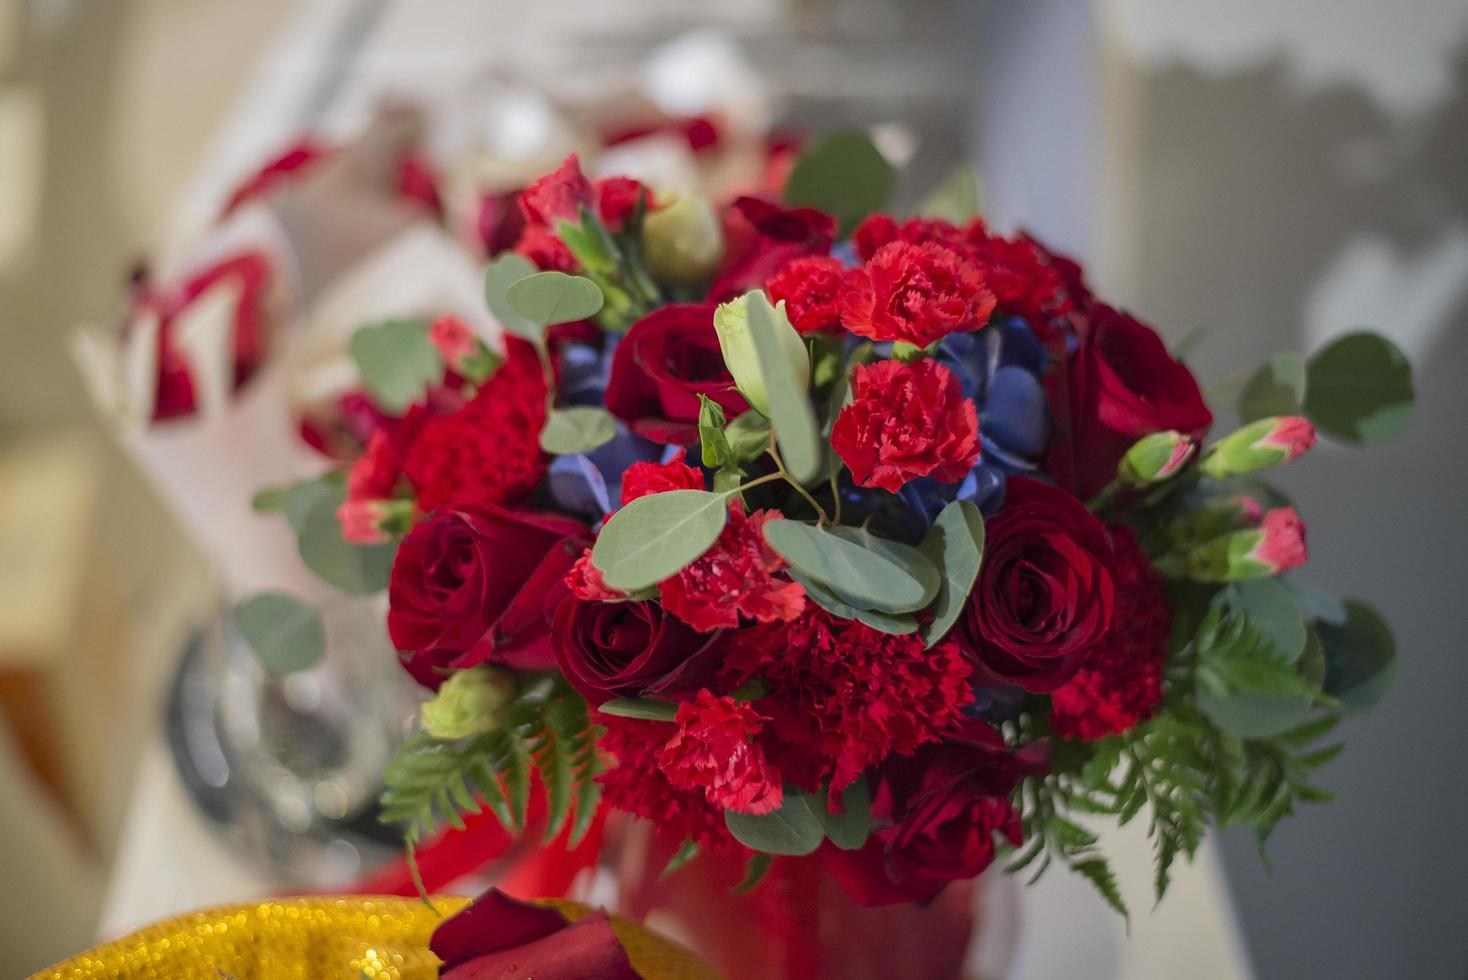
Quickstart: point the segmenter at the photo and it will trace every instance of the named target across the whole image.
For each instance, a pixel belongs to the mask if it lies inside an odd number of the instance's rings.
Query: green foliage
[[[298,491],[287,504],[286,513],[298,535],[298,552],[303,562],[314,574],[341,591],[356,595],[372,594],[386,589],[396,548],[396,541],[361,546],[343,539],[337,512],[345,497],[345,486],[334,482],[316,484],[314,489]]]
[[[441,380],[444,368],[441,354],[429,339],[427,324],[419,320],[395,320],[357,329],[350,339],[349,348],[363,382],[377,405],[391,414],[401,414],[414,402],[421,399],[429,385]]]
[[[604,300],[601,289],[589,279],[556,271],[535,273],[510,284],[506,291],[506,300],[511,308],[528,322],[543,326],[579,321],[593,316],[601,309]]]
[[[823,441],[807,394],[809,377],[796,376],[797,367],[785,353],[791,337],[802,353],[801,341],[783,315],[778,315],[762,291],[753,291],[747,297],[748,326],[769,402],[769,415],[785,465],[794,479],[802,484],[812,482],[820,472]]]
[[[1345,710],[1360,711],[1375,705],[1390,687],[1396,672],[1396,646],[1389,628],[1376,611],[1358,600],[1347,600],[1344,604],[1344,620],[1337,624],[1322,622],[1317,627],[1326,665],[1324,681],[1325,691],[1338,699]]]
[[[700,854],[700,847],[696,841],[689,839],[683,842],[664,867],[659,876],[660,880],[669,876],[674,873]]]
[[[523,829],[533,772],[537,772],[546,792],[548,816],[546,840],[558,835],[570,822],[570,844],[578,843],[589,827],[599,801],[600,789],[594,780],[603,767],[595,749],[597,733],[585,701],[568,690],[549,690],[542,684],[509,707],[503,728],[457,741],[443,741],[421,733],[408,738],[385,770],[385,789],[380,799],[382,822],[403,824],[405,841],[412,848],[444,823],[462,829],[464,814],[477,814],[487,807],[507,830],[517,834]]]
[[[922,217],[943,219],[955,224],[962,225],[978,215],[980,204],[980,176],[975,168],[967,163],[959,163],[950,169],[919,205],[915,213]]]
[[[771,867],[772,859],[770,855],[756,852],[750,856],[746,866],[746,872],[742,881],[732,890],[737,894],[742,894],[750,892],[762,882]]]
[[[765,524],[764,532],[767,543],[788,562],[802,582],[812,581],[823,587],[824,594],[849,607],[893,614],[913,612],[926,606],[937,594],[940,582],[938,570],[918,549],[873,536],[861,529],[841,528],[831,530],[795,521],[776,519]]]
[[[844,237],[867,215],[884,208],[890,194],[894,176],[890,165],[866,135],[859,131],[838,131],[821,138],[796,162],[787,180],[784,196],[787,203],[794,206],[809,206],[835,216],[839,223],[838,237]]]
[[[615,716],[647,720],[666,721],[674,721],[678,708],[677,703],[646,698],[615,698],[601,704],[597,709],[603,713]]]
[[[287,594],[279,592],[265,592],[250,596],[235,609],[235,621],[242,634],[267,670],[277,675],[306,670],[316,665],[324,655],[325,634],[321,619],[315,608]]]
[[[592,560],[609,586],[631,592],[650,587],[671,576],[698,558],[714,544],[725,526],[727,511],[727,494],[695,490],[677,490],[642,496],[615,512],[605,524],[593,547]]]
[[[590,452],[612,440],[616,434],[615,419],[605,409],[592,406],[575,406],[551,411],[540,436],[540,446],[545,452],[558,455]]]
[[[725,811],[726,825],[735,838],[752,849],[766,854],[800,856],[812,853],[819,847],[825,836],[825,827],[814,811],[812,799],[799,793],[787,792],[780,808],[767,814],[757,815]]]
[[[505,252],[487,266],[485,274],[485,293],[486,303],[491,312],[508,333],[538,344],[543,341],[543,325],[526,317],[515,309],[508,300],[508,290],[515,283],[536,274],[537,269],[530,261],[514,252]]]
[[[1299,723],[1314,702],[1325,700],[1325,695],[1298,670],[1292,657],[1283,656],[1246,614],[1236,613],[1226,617],[1217,606],[1205,618],[1192,645],[1194,678],[1198,708],[1218,727],[1238,737],[1259,738],[1274,735]]]
[[[1273,355],[1249,378],[1239,396],[1236,405],[1241,423],[1245,424],[1273,416],[1297,416],[1301,414],[1306,390],[1306,364],[1299,354],[1288,352]]]
[[[1312,356],[1308,364],[1304,404],[1306,413],[1321,432],[1336,440],[1357,445],[1373,445],[1389,441],[1399,435],[1409,422],[1415,397],[1411,368],[1402,351],[1384,337],[1368,332],[1357,332],[1340,337]]]
[[[977,506],[970,501],[954,501],[941,511],[919,548],[941,572],[941,584],[932,606],[933,618],[922,627],[923,639],[930,648],[945,636],[959,618],[980,569],[985,541],[985,527],[982,515]]]
[[[871,794],[865,779],[859,779],[846,787],[841,796],[842,813],[836,814],[829,813],[827,790],[823,789],[811,799],[810,807],[822,824],[827,838],[837,847],[844,850],[858,850],[866,844],[871,828]]]

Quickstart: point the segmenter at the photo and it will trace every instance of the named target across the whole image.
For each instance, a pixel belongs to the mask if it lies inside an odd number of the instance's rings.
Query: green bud
[[[1191,438],[1180,432],[1168,430],[1150,434],[1137,441],[1124,455],[1118,467],[1118,480],[1132,486],[1142,486],[1167,480],[1180,471],[1197,449]]]
[[[1207,476],[1218,479],[1244,474],[1293,461],[1314,445],[1316,437],[1313,425],[1304,417],[1282,416],[1261,419],[1242,427],[1211,446],[1199,466]]]
[[[724,255],[724,238],[719,220],[703,197],[688,193],[678,193],[664,206],[648,211],[643,222],[642,236],[643,256],[648,271],[658,283],[671,286],[698,286],[708,281],[716,271]]]
[[[422,706],[420,716],[424,728],[432,737],[448,740],[463,738],[496,730],[502,723],[504,710],[514,699],[516,687],[512,674],[486,665],[453,672],[439,689],[435,697]]]
[[[765,379],[761,370],[748,318],[748,294],[719,306],[714,315],[714,324],[725,363],[731,374],[739,391],[760,414],[769,416],[769,405]],[[808,391],[810,368],[809,357],[804,342],[786,317],[782,301],[774,306],[776,326],[781,351],[788,360],[799,383]]]

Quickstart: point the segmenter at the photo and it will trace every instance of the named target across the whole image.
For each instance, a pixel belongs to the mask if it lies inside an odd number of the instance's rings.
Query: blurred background
[[[431,102],[448,98],[491,67],[552,90],[643,77],[667,41],[702,51],[736,49],[785,124],[813,127],[903,124],[910,184],[924,187],[961,157],[979,167],[985,216],[1001,228],[1023,227],[1085,261],[1098,292],[1154,324],[1171,341],[1203,329],[1191,361],[1206,383],[1282,350],[1312,350],[1333,335],[1369,325],[1396,340],[1416,369],[1418,411],[1403,440],[1360,454],[1325,444],[1283,478],[1311,525],[1313,580],[1342,594],[1368,596],[1394,625],[1402,662],[1397,686],[1380,708],[1343,729],[1350,749],[1322,774],[1340,802],[1283,824],[1272,841],[1267,873],[1248,835],[1220,837],[1221,927],[1241,956],[1195,975],[1277,977],[1468,977],[1468,854],[1458,840],[1468,806],[1461,747],[1466,746],[1468,525],[1461,513],[1468,354],[1468,6],[1460,0],[1096,0],[600,0],[251,0],[0,0],[0,600],[0,863],[8,883],[0,905],[0,970],[40,968],[134,922],[115,910],[123,902],[144,922],[189,904],[192,868],[156,883],[169,771],[156,765],[168,684],[189,631],[218,608],[212,566],[99,419],[70,353],[76,325],[121,321],[134,266],[177,245],[222,192],[303,130],[338,139],[360,131],[384,99]],[[242,870],[243,890],[266,888],[264,872]]]

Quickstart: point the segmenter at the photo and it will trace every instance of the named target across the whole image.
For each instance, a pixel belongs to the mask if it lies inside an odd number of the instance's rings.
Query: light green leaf
[[[1358,600],[1346,600],[1346,621],[1340,626],[1322,622],[1316,626],[1324,650],[1326,663],[1325,690],[1339,701],[1343,708],[1352,711],[1364,710],[1375,705],[1392,685],[1397,669],[1396,645],[1389,627],[1374,609]]]
[[[717,540],[726,522],[727,506],[725,495],[695,490],[678,490],[641,496],[612,515],[602,529],[593,548],[592,559],[610,587],[629,592],[647,588],[671,576],[704,554]]]
[[[318,664],[324,655],[325,634],[321,619],[316,609],[290,595],[279,592],[264,592],[250,597],[236,608],[235,621],[242,634],[267,670],[274,674],[286,674],[308,669]]]
[[[441,356],[428,337],[427,324],[417,320],[396,320],[358,329],[350,338],[349,349],[363,381],[377,405],[392,414],[401,414],[414,402],[423,398],[428,385],[442,379],[444,369]]]
[[[962,225],[978,215],[980,204],[980,175],[972,165],[964,162],[953,166],[923,200],[916,210],[917,216],[947,220],[954,224]]]
[[[511,308],[529,321],[543,326],[582,320],[594,315],[602,308],[603,298],[601,290],[589,279],[556,271],[541,272],[519,280],[509,286],[506,297]]]
[[[798,856],[812,853],[819,847],[826,834],[823,825],[812,810],[807,796],[787,792],[781,808],[764,815],[743,814],[730,811],[725,812],[726,825],[735,838],[752,849],[767,854]]]
[[[372,594],[386,589],[397,544],[392,542],[370,545],[355,545],[343,539],[336,512],[344,497],[344,487],[330,486],[312,490],[308,504],[292,522],[297,528],[299,555],[310,570],[329,584],[349,594]],[[288,504],[288,516],[292,513]]]
[[[769,444],[771,427],[769,420],[751,409],[739,415],[725,426],[725,435],[736,460],[741,463],[752,461],[765,453]]]
[[[724,431],[725,417],[722,407],[704,394],[699,393],[700,409],[698,421],[702,462],[705,467],[717,468],[736,463],[734,452]]]
[[[845,850],[857,850],[864,846],[869,836],[871,823],[871,795],[865,779],[859,779],[842,790],[843,813],[839,814],[829,814],[827,804],[827,792],[824,788],[810,802],[810,806],[823,825],[827,837],[839,848]]]
[[[509,303],[507,295],[509,288],[517,282],[536,274],[537,268],[528,260],[514,252],[506,252],[487,265],[485,276],[485,290],[486,302],[491,312],[504,329],[509,333],[538,344],[542,342],[544,334],[543,325],[522,315]]]
[[[795,375],[790,359],[785,356],[780,331],[794,332],[783,316],[778,316],[761,290],[748,294],[748,323],[768,395],[771,421],[784,462],[793,477],[802,484],[813,481],[819,473],[821,462],[821,442],[817,422],[806,393],[806,384]]]
[[[1295,352],[1273,354],[1247,381],[1237,400],[1237,409],[1242,423],[1246,424],[1260,419],[1277,416],[1297,416],[1301,414],[1306,391],[1306,366],[1303,358]]]
[[[922,628],[922,636],[927,646],[931,647],[941,640],[958,620],[978,575],[982,560],[985,538],[985,527],[980,509],[970,501],[956,501],[947,505],[937,517],[921,545],[921,551],[941,570],[942,580],[932,607],[933,618]]]
[[[931,575],[918,578],[912,569],[918,564],[896,560],[891,551],[874,549],[825,529],[794,521],[778,519],[766,523],[764,531],[766,541],[802,576],[827,587],[836,597],[847,601],[857,608],[892,613],[911,612],[924,607],[937,591],[938,577],[935,569],[914,549],[910,549]],[[869,541],[881,541],[873,536]]]
[[[598,706],[597,710],[610,715],[630,718],[671,722],[676,718],[678,707],[677,703],[646,698],[614,698]]]
[[[1233,583],[1224,593],[1230,608],[1247,616],[1248,620],[1274,648],[1275,652],[1290,662],[1296,661],[1305,647],[1306,632],[1301,612],[1290,591],[1275,578],[1260,578]]]
[[[893,185],[893,172],[891,166],[867,136],[858,130],[832,132],[817,141],[793,166],[785,187],[785,201],[790,205],[812,207],[835,216],[839,224],[838,237],[844,237],[867,215],[880,210],[886,205]]]
[[[941,586],[942,578],[939,566],[918,548],[874,534],[868,527],[837,526],[830,529],[830,533],[859,545],[867,550],[881,555],[902,567],[914,579],[922,585],[925,597],[922,603],[923,608],[936,597]],[[911,610],[892,610],[878,606],[872,607],[880,611],[905,612]]]
[[[1342,336],[1314,355],[1308,363],[1305,402],[1305,413],[1323,433],[1336,440],[1358,445],[1373,445],[1391,440],[1401,433],[1410,419],[1414,398],[1414,391],[1411,368],[1401,350],[1385,338],[1367,331]]]
[[[565,455],[589,452],[611,441],[616,435],[615,418],[604,409],[591,406],[575,406],[550,412],[540,437],[540,446],[545,452],[557,455]]]
[[[855,618],[865,625],[880,632],[892,635],[906,635],[917,631],[920,625],[913,613],[886,613],[874,610],[856,609]]]

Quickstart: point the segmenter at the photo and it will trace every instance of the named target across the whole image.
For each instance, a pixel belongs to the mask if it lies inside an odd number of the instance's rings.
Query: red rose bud
[[[559,222],[580,223],[581,209],[595,207],[596,195],[593,186],[581,171],[577,157],[574,153],[567,156],[556,170],[534,181],[521,195],[520,206],[530,223],[554,229]]]
[[[1304,417],[1283,416],[1262,419],[1241,428],[1213,445],[1199,465],[1205,474],[1215,479],[1244,474],[1293,461],[1316,444],[1316,435],[1313,425]]]
[[[1196,451],[1196,445],[1189,435],[1173,430],[1168,430],[1148,435],[1137,441],[1124,455],[1118,468],[1118,478],[1124,483],[1134,486],[1142,486],[1167,480],[1180,471]]]
[[[1304,564],[1308,558],[1305,540],[1306,527],[1292,507],[1282,507],[1267,511],[1259,527],[1221,535],[1193,548],[1187,555],[1187,571],[1192,578],[1204,581],[1225,582],[1272,576]]]
[[[481,383],[492,374],[500,362],[500,358],[492,351],[458,318],[452,315],[444,315],[433,321],[429,328],[429,338],[448,369],[475,384]]]

